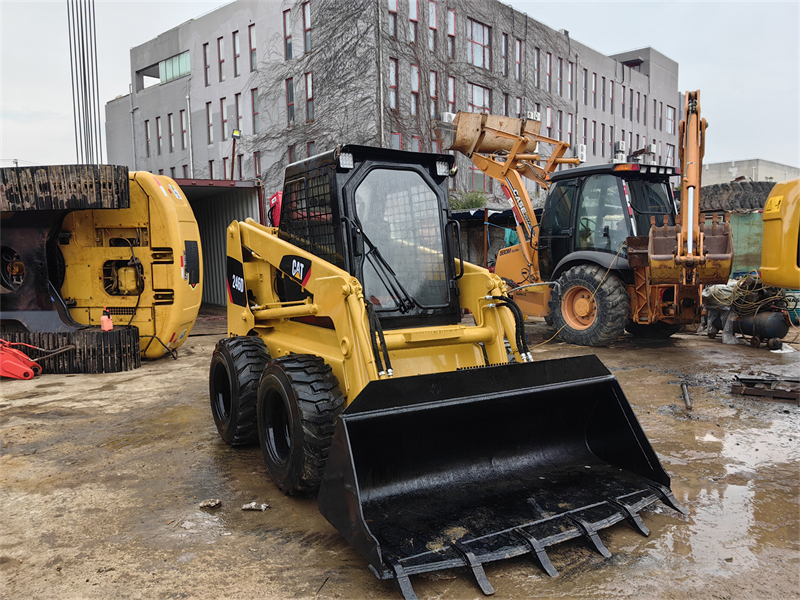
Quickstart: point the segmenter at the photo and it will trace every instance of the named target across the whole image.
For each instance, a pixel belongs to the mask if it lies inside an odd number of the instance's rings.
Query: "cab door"
[[[545,282],[551,278],[555,267],[562,259],[573,251],[573,241],[575,229],[573,225],[573,208],[575,196],[581,180],[570,180],[554,184],[549,193],[544,208],[540,225],[539,246],[539,264],[542,278]]]

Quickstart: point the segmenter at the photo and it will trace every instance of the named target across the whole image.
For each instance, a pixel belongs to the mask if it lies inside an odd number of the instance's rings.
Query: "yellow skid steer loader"
[[[529,552],[552,577],[558,573],[546,554],[548,546],[583,536],[604,556],[610,556],[597,531],[625,520],[646,536],[649,532],[638,513],[657,500],[685,513],[669,490],[670,482],[616,380],[594,355],[533,362],[524,338],[521,312],[506,294],[502,279],[460,259],[459,225],[449,217],[447,180],[455,160],[449,155],[414,153],[349,145],[287,167],[279,228],[267,228],[249,220],[228,226],[228,337],[217,344],[210,367],[211,409],[221,437],[231,445],[259,442],[271,477],[286,494],[317,492],[320,511],[363,555],[378,578],[396,580],[405,598],[415,598],[410,575],[467,566],[486,595],[493,592],[482,564]],[[474,326],[460,322],[463,307],[475,314]],[[504,340],[514,355],[510,362]]]

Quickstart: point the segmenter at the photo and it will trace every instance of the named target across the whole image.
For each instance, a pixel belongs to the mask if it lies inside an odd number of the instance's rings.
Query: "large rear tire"
[[[313,493],[317,491],[321,483],[331,444],[336,421],[344,405],[344,400],[336,377],[321,358],[311,355],[290,355],[272,360],[263,375],[258,390],[257,413],[257,426],[262,453],[269,472],[278,487],[288,494]]]
[[[614,342],[624,332],[630,310],[629,298],[624,284],[619,278],[596,265],[585,264],[574,267],[564,272],[558,280],[558,291],[552,292],[549,306],[554,328],[558,331],[558,338],[568,343],[586,346],[604,346]]]
[[[263,341],[257,337],[236,337],[220,340],[216,345],[211,361],[209,381],[211,409],[214,420],[220,435],[225,442],[233,446],[258,443],[258,437],[256,426],[256,406],[258,386],[261,375],[270,358],[269,353]]]

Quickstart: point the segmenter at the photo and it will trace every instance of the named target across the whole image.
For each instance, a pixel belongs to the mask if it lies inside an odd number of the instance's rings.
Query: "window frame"
[[[456,104],[455,80],[455,76],[448,76],[448,111],[452,113],[456,112],[455,108]]]
[[[240,131],[242,130],[242,120],[243,116],[241,98],[241,93],[235,93],[235,100],[234,104],[235,106],[236,129]]]
[[[456,10],[452,8],[449,8],[447,14],[447,25],[448,47],[448,55],[450,59],[455,59],[455,41],[457,32],[456,17]]]
[[[398,132],[390,132],[391,139],[390,148],[400,150],[402,150],[402,133]],[[397,141],[397,146],[395,146],[395,141]]]
[[[209,75],[210,71],[210,56],[209,43],[204,43],[203,46],[204,70],[204,77],[205,87],[208,87],[210,84],[210,79]]]
[[[260,112],[258,104],[259,101],[258,96],[258,88],[253,88],[250,90],[251,96],[251,110],[253,134],[256,135],[260,132],[259,115]]]
[[[491,27],[473,19],[468,19],[467,37],[468,43],[468,63],[473,66],[491,71],[492,60],[491,43]],[[481,29],[481,35],[484,36],[485,44],[476,40],[475,35],[476,26]],[[475,47],[481,48],[481,64],[475,64]]]
[[[395,38],[397,37],[397,20],[398,4],[397,0],[387,0],[388,4],[388,17],[389,33],[390,37]]]
[[[162,155],[162,136],[161,117],[157,116],[155,120],[156,124],[156,141],[157,155],[160,156]]]
[[[398,59],[389,57],[389,106],[390,110],[398,110],[398,99],[397,95],[398,79]]]
[[[188,140],[187,129],[186,110],[182,109],[179,114],[181,130],[181,150],[186,150]]]
[[[310,2],[306,2],[302,4],[303,20],[304,44],[304,53],[307,54],[312,51],[312,37],[311,10]]]
[[[174,113],[168,113],[167,117],[168,133],[168,147],[169,153],[173,153],[175,148],[174,143]]]
[[[222,36],[217,39],[218,61],[218,69],[219,81],[220,83],[225,81],[224,65],[225,61],[224,50],[224,36]]]
[[[420,88],[419,69],[419,65],[411,65],[411,116],[417,116],[419,111],[419,96]]]
[[[535,47],[534,58],[534,87],[539,89],[540,85],[540,57],[541,51],[539,47]]]
[[[285,79],[286,109],[287,107],[287,127],[293,127],[295,123],[295,101],[294,94],[293,77]]]
[[[226,97],[222,97],[220,100],[221,126],[222,135],[221,136],[221,142],[227,141],[228,134],[227,129],[228,116],[227,111]]]
[[[492,89],[480,85],[468,82],[468,96],[467,111],[487,114],[491,114]],[[475,96],[475,88],[482,90],[482,95],[484,102],[488,98],[488,105],[485,104],[479,107],[479,106],[473,103]],[[473,110],[476,108],[480,108],[480,110]]]
[[[214,143],[213,128],[213,113],[212,102],[208,101],[210,102],[206,102],[207,131],[207,145],[210,145]]]
[[[592,108],[597,109],[597,73],[593,71],[592,76]]]
[[[306,122],[314,122],[314,104],[313,75],[313,71],[305,73],[306,103]]]
[[[560,97],[563,97],[563,60],[560,56],[557,60],[557,92]]]
[[[522,72],[521,68],[522,54],[522,40],[518,39],[515,39],[515,79],[518,81],[522,81]]]
[[[250,72],[255,72],[257,69],[257,47],[255,41],[255,24],[250,24],[248,27],[249,51],[250,51]]]
[[[438,101],[438,75],[436,71],[431,70],[429,73],[429,87],[430,103],[429,112],[431,119],[436,119],[437,115]]]
[[[239,30],[232,32],[233,60],[234,73],[234,77],[238,77],[240,74],[240,56],[241,52]]]
[[[545,73],[545,88],[548,93],[552,93],[552,53],[548,52],[546,56]]]
[[[291,19],[291,8],[283,11],[283,16],[284,50],[284,60],[291,60],[293,57],[292,30]]]
[[[151,157],[151,151],[150,147],[151,139],[150,124],[150,120],[144,120],[145,138],[145,142],[146,156],[147,158]]]
[[[436,33],[438,29],[438,25],[437,4],[436,0],[428,0],[429,39],[428,44],[429,51],[436,53]]]

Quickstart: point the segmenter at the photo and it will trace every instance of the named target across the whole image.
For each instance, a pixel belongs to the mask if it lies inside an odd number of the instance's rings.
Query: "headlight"
[[[350,169],[354,168],[354,156],[350,153],[344,152],[339,154],[339,164],[340,168],[346,169]]]
[[[438,176],[447,177],[450,173],[450,168],[448,163],[444,161],[436,161],[436,173]]]

